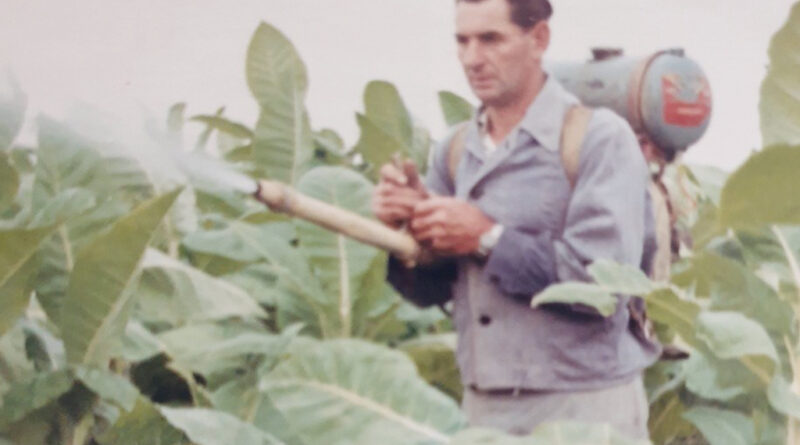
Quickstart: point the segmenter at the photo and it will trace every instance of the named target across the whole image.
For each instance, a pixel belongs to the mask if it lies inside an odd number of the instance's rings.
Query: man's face
[[[458,45],[458,56],[473,91],[486,106],[501,106],[512,101],[535,81],[537,72],[541,69],[541,59],[547,44],[539,28],[547,23],[541,23],[530,30],[525,30],[515,24],[511,20],[510,6],[506,0],[486,0],[478,2],[457,2],[456,7],[456,37]]]

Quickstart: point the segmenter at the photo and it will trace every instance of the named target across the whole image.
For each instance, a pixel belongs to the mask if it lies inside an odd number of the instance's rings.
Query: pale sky
[[[251,126],[258,112],[245,83],[244,64],[247,42],[261,20],[281,29],[294,43],[309,69],[310,87],[307,103],[314,128],[330,127],[338,131],[351,146],[359,137],[354,113],[363,109],[361,96],[366,82],[376,79],[392,81],[399,89],[410,111],[439,137],[445,132],[436,93],[446,88],[473,100],[457,62],[453,40],[453,0],[137,0],[0,0],[0,71],[9,65],[29,96],[29,124],[38,113],[64,118],[77,100],[114,112],[123,119],[140,120],[142,108],[162,116],[173,102],[188,102],[188,114],[210,113],[225,104],[227,116]],[[793,0],[553,0],[553,39],[548,58],[554,60],[586,59],[591,46],[620,46],[630,55],[643,55],[667,47],[681,47],[701,65],[710,79],[714,97],[714,113],[708,134],[688,152],[687,161],[732,169],[760,145],[757,107],[759,86],[763,77],[769,38],[785,22]],[[31,138],[34,129],[29,125],[23,138]]]

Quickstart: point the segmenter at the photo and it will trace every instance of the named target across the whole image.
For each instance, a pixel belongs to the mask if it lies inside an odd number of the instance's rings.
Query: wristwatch
[[[500,224],[495,224],[487,231],[482,234],[479,240],[479,245],[475,255],[479,260],[485,260],[489,255],[498,242],[503,232],[503,226]]]

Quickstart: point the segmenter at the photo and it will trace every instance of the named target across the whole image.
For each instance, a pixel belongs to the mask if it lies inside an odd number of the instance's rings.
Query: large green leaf
[[[204,123],[211,128],[221,132],[223,132],[240,139],[251,139],[253,136],[253,132],[249,128],[242,124],[234,122],[220,116],[206,115],[198,115],[192,117],[191,120]]]
[[[793,324],[791,306],[785,301],[765,282],[741,263],[715,253],[703,252],[692,257],[686,269],[672,278],[675,282],[684,287],[694,287],[699,295],[712,297],[712,309],[724,311],[736,311],[756,320],[771,332],[775,332],[781,335],[790,331]]]
[[[344,337],[351,336],[354,330],[353,321],[353,308],[361,297],[360,292],[362,283],[379,251],[374,248],[357,242],[342,235],[324,229],[304,221],[297,221],[297,228],[300,244],[322,285],[328,299],[326,306],[328,310],[326,315],[337,335]],[[365,216],[370,214],[370,201],[372,186],[363,176],[348,169],[337,167],[319,167],[305,174],[298,185],[298,190],[304,194]]]
[[[268,395],[258,390],[256,376],[251,373],[245,376],[229,382],[217,390],[212,396],[213,406],[218,409],[235,415],[245,422],[250,423],[262,430],[273,434],[279,439],[288,445],[305,445],[283,415],[274,405]]]
[[[26,415],[51,403],[67,392],[72,388],[74,380],[71,371],[62,370],[46,373],[36,374],[28,380],[14,384],[3,396],[3,401],[0,407],[0,430],[11,424],[23,419]]]
[[[777,146],[755,154],[730,176],[722,191],[719,210],[719,223],[722,227],[743,228],[753,227],[757,228],[773,224],[800,224],[800,194],[796,193],[800,186],[800,177],[796,173],[796,166],[800,164],[800,148],[787,146]]]
[[[39,253],[42,263],[36,282],[37,295],[48,315],[54,322],[58,322],[60,315],[60,306],[66,292],[69,275],[72,271],[76,254],[87,242],[130,209],[131,196],[139,197],[149,192],[149,184],[142,171],[136,168],[132,162],[102,157],[97,149],[97,143],[50,119],[40,118],[39,123],[37,161],[32,196],[33,208],[55,207],[52,203],[59,203],[59,211],[66,212],[70,218],[61,220],[61,224],[48,242],[42,246]],[[84,194],[93,194],[94,207],[86,213]],[[46,218],[47,214],[40,214],[38,218]]]
[[[67,293],[62,309],[60,324],[69,363],[92,364],[103,364],[115,342],[120,340],[126,325],[133,299],[130,285],[136,277],[138,265],[153,234],[181,190],[179,189],[146,202],[115,223],[109,231],[96,237],[77,255],[74,269],[70,277]]]
[[[323,342],[307,341],[294,343],[288,358],[262,379],[260,387],[294,427],[299,436],[310,445],[337,443],[428,444],[449,443],[449,436],[461,428],[464,422],[457,406],[453,400],[428,385],[419,377],[413,363],[403,353],[358,340],[330,340]]]
[[[617,264],[603,259],[592,264],[589,268],[589,273],[596,283],[566,282],[550,286],[535,296],[530,304],[534,307],[550,303],[582,304],[595,308],[602,316],[609,316],[616,311],[618,300],[614,295],[618,294],[631,295],[646,295],[664,286],[651,282],[647,276],[640,270],[632,266]]]
[[[226,281],[211,276],[155,249],[147,249],[142,264],[142,273],[137,292],[137,317],[141,320],[154,323],[162,322],[171,325],[181,325],[190,322],[222,319],[232,317],[255,317],[266,318],[266,314],[254,300],[241,289]]]
[[[582,304],[596,309],[601,315],[606,316],[612,315],[616,311],[618,300],[612,292],[603,287],[596,284],[576,282],[565,282],[549,286],[532,298],[531,307],[538,307],[544,304],[562,303],[563,304]]]
[[[686,386],[689,391],[706,399],[726,402],[744,394],[748,391],[751,373],[736,363],[717,359],[711,353],[707,355],[695,350],[685,363],[686,375]]]
[[[20,186],[20,178],[18,172],[14,167],[7,153],[0,151],[0,211],[4,210],[14,201]]]
[[[254,131],[254,160],[265,176],[293,185],[297,182],[313,155],[313,139],[308,117],[304,104],[308,83],[305,66],[290,41],[276,29],[265,23],[261,23],[251,39],[247,54],[246,71],[248,84],[253,95],[261,106],[261,112]]]
[[[772,376],[778,361],[778,356],[774,345],[766,331],[761,325],[737,312],[718,312],[704,311],[698,315],[696,328],[698,338],[705,342],[709,349],[716,356],[722,359],[735,359],[741,362],[745,367],[762,380],[765,387],[772,381]]]
[[[464,98],[454,93],[447,91],[440,91],[438,94],[440,104],[446,124],[452,126],[468,120],[474,115],[474,107]]]
[[[755,435],[753,421],[740,413],[709,407],[695,407],[685,413],[683,416],[697,426],[711,445],[750,445],[755,443]]]
[[[160,410],[163,416],[175,427],[183,431],[190,440],[198,445],[270,445],[283,443],[271,435],[229,414],[216,410],[197,408],[173,408],[161,407]]]
[[[139,397],[139,391],[128,379],[104,369],[79,366],[75,368],[75,376],[79,380],[88,388],[102,398],[113,403],[127,411],[133,410]]]
[[[762,84],[760,105],[761,129],[764,146],[771,146],[777,144],[800,144],[800,78],[796,75],[800,68],[800,3],[795,3],[787,22],[773,37],[769,49],[770,60],[767,75]]]
[[[278,281],[269,291],[276,298],[278,309],[278,320],[282,328],[296,322],[304,323],[307,329],[316,335],[327,336],[336,334],[333,328],[335,320],[330,320],[328,314],[338,318],[335,306],[332,312],[328,310],[330,301],[311,267],[310,263],[301,250],[290,246],[295,234],[282,225],[270,224],[257,226],[243,221],[236,221],[228,224],[224,229],[202,232],[191,235],[184,240],[184,245],[192,251],[232,260],[242,263],[267,260],[278,277]]]
[[[463,389],[459,370],[455,355],[456,343],[456,333],[446,333],[419,337],[400,344],[398,348],[408,354],[414,362],[420,374],[427,382],[443,391],[457,401],[461,400]]]
[[[261,329],[251,326],[234,323],[223,324],[219,323],[203,323],[193,324],[159,334],[158,339],[164,346],[166,352],[179,367],[207,376],[231,369],[246,369],[255,362],[254,357],[264,357],[273,358],[282,353],[288,337],[264,333]]]
[[[357,115],[357,121],[361,131],[360,139],[354,148],[356,152],[360,153],[366,162],[371,165],[370,176],[376,180],[380,167],[391,160],[393,154],[398,153],[411,158],[420,166],[424,166],[427,154],[427,149],[422,138],[415,138],[415,131],[412,119],[397,90],[391,83],[380,81],[373,81],[366,86],[364,94],[365,113]]]
[[[37,247],[53,230],[53,226],[34,229],[23,229],[0,231],[0,305],[4,308],[0,312],[0,336],[12,327],[16,320],[24,311],[28,304],[31,292],[34,286],[33,280],[38,267],[35,254]]]
[[[0,151],[4,151],[9,148],[22,127],[24,120],[24,116],[27,104],[27,98],[13,77],[10,77],[6,79],[10,87],[10,94],[6,95],[0,96]],[[4,90],[3,85],[0,85],[0,91]]]
[[[132,411],[124,413],[118,418],[111,428],[96,438],[101,445],[142,445],[146,444],[161,445],[176,445],[185,443],[183,433],[170,425],[153,404],[144,397],[139,397]]]

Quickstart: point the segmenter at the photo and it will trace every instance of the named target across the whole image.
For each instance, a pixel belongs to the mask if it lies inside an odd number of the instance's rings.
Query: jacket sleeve
[[[577,178],[567,210],[563,229],[554,231],[507,227],[490,255],[484,270],[488,277],[506,293],[520,298],[529,299],[551,283],[567,281],[590,281],[587,268],[595,260],[608,259],[621,263],[641,266],[646,224],[648,171],[634,134],[626,122],[608,110],[596,110],[589,127],[581,151]]]
[[[425,307],[437,304],[443,304],[452,298],[451,285],[457,276],[457,265],[455,259],[446,259],[427,265],[419,265],[413,268],[408,268],[395,258],[390,256],[388,264],[387,279],[392,286],[405,298],[418,306]],[[425,179],[426,186],[430,192],[448,197],[454,195],[454,185],[449,173],[447,162],[449,147],[454,131],[432,150]]]

